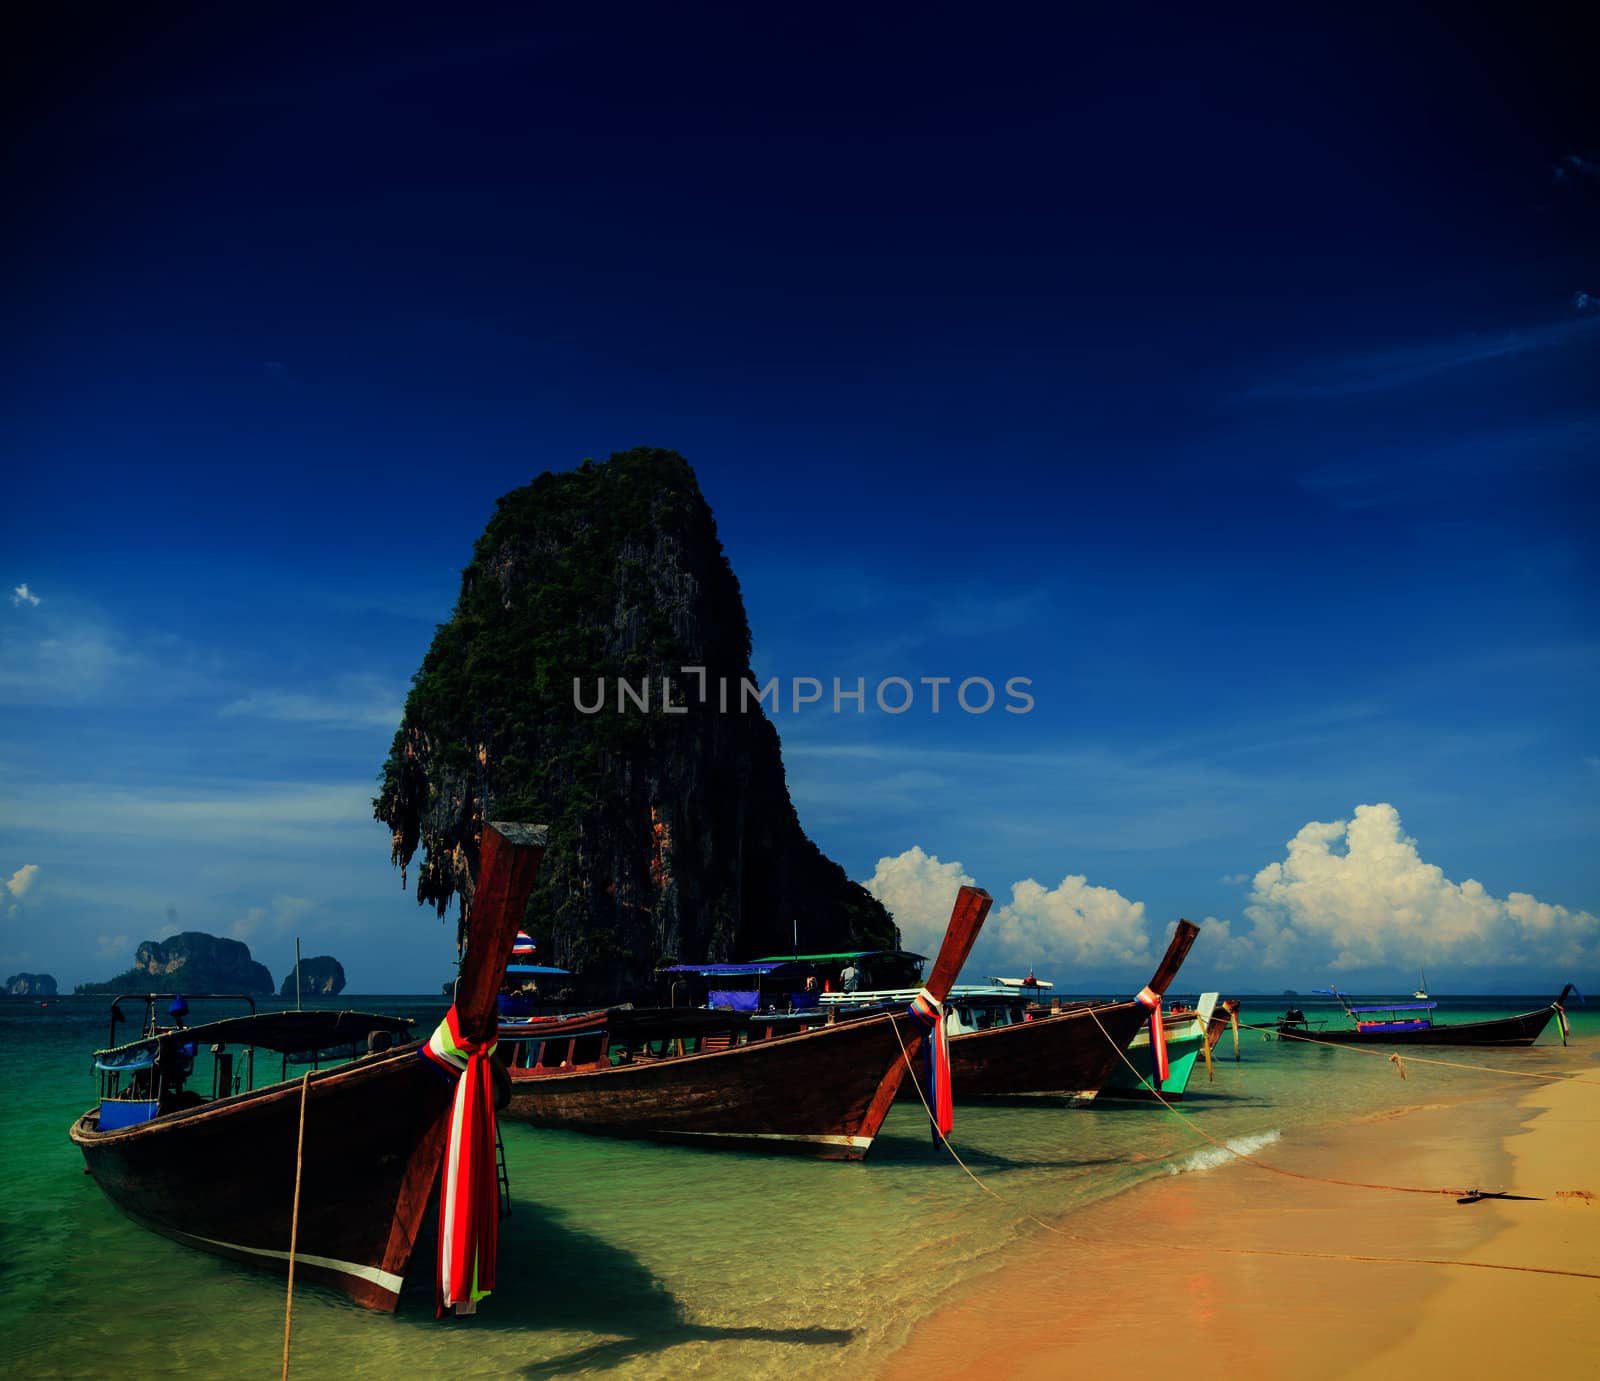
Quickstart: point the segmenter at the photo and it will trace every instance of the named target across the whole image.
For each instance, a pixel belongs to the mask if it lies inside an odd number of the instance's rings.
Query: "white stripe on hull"
[[[869,1148],[874,1140],[870,1137],[817,1134],[796,1134],[741,1132],[685,1131],[672,1128],[671,1135],[689,1137],[720,1137],[747,1140],[761,1139],[783,1141],[790,1141],[842,1146],[863,1149]]]
[[[398,1296],[403,1284],[403,1277],[382,1269],[296,1251],[295,1257],[296,1262],[328,1269],[373,1283]],[[178,1231],[184,1237],[194,1242],[258,1257],[287,1261],[290,1255],[287,1251],[250,1247]]]

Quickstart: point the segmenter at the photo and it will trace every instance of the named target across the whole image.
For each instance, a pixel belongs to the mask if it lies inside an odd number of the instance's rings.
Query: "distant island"
[[[57,997],[57,980],[51,975],[45,974],[20,973],[9,977],[5,982],[5,992],[12,996],[35,997]]]
[[[302,995],[334,996],[343,992],[347,979],[341,963],[335,957],[324,955],[300,960],[299,990]],[[279,996],[285,997],[294,996],[296,992],[296,973],[292,968],[284,978],[279,990]]]
[[[137,949],[133,968],[107,981],[77,985],[77,994],[165,991],[221,992],[271,996],[275,990],[269,969],[252,959],[248,946],[237,940],[222,938],[199,932],[183,932],[164,941],[144,940]]]

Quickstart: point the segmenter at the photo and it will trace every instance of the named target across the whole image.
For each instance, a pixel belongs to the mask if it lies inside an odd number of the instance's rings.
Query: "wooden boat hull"
[[[917,1060],[924,1030],[903,1013],[838,1023],[716,1051],[657,1059],[645,1057],[611,1067],[568,1070],[511,1069],[512,1098],[506,1115],[544,1127],[720,1148],[786,1152],[826,1159],[859,1160],[868,1152],[907,1070],[906,1057]]]
[[[950,1038],[951,1082],[955,1101],[1032,1100],[1083,1102],[1093,1101],[1114,1069],[1123,1065],[1123,1052],[1147,1021],[1148,1009],[1136,1002],[1085,1004],[1055,1013],[1040,1013],[1023,1022],[954,1036]],[[1148,988],[1158,995],[1168,991],[1200,929],[1186,920],[1180,920]]]
[[[1411,1030],[1369,1032],[1347,1029],[1315,1031],[1278,1027],[1279,1041],[1301,1044],[1313,1043],[1505,1047],[1524,1047],[1533,1045],[1554,1017],[1556,1009],[1553,1005],[1539,1010],[1481,1022],[1439,1025]]]
[[[311,1076],[307,1098],[295,1278],[324,1284],[369,1308],[393,1312],[442,1157],[451,1089],[411,1046]],[[129,1128],[100,1133],[97,1112],[86,1113],[69,1129],[91,1175],[109,1200],[132,1221],[175,1240],[270,1271],[287,1272],[301,1103],[301,1085],[295,1081],[227,1098]]]
[[[1121,1064],[1121,1053],[1146,1022],[1147,1010],[1131,1002],[1072,1009],[1008,1026],[954,1036],[950,1039],[951,1083],[956,1103],[998,1100],[1092,1101],[1114,1068]]]
[[[101,1132],[99,1108],[80,1117],[68,1132],[101,1190],[131,1220],[185,1244],[272,1270],[287,1271],[299,1158],[298,1225],[294,1232],[296,1276],[320,1282],[375,1310],[394,1311],[417,1235],[444,1158],[453,1088],[414,1043],[309,1075],[304,1098],[304,1138],[301,1144],[302,1080],[280,1083],[164,1113],[133,1125]],[[460,1030],[471,1040],[481,1040],[495,1030],[495,996],[544,853],[547,832],[542,826],[491,822],[482,828],[481,853],[455,1001]]]
[[[611,1136],[671,1141],[707,1147],[788,1152],[835,1160],[859,1160],[867,1153],[907,1072],[921,1048],[926,1028],[903,1009],[751,1040],[714,1050],[651,1054],[648,1043],[620,1063],[611,1063],[608,1030],[587,1017],[530,1030],[527,1039],[541,1043],[540,1058],[512,1064],[509,1114],[537,1125]],[[977,937],[993,899],[980,888],[962,886],[925,990],[938,1002],[948,994]],[[546,1065],[551,1039],[562,1040],[570,1031],[570,1058],[593,1063]],[[586,1057],[578,1056],[576,1034],[584,1026],[600,1037]],[[721,1017],[704,1012],[686,1020],[714,1025]],[[619,1025],[635,1022],[618,1014]]]

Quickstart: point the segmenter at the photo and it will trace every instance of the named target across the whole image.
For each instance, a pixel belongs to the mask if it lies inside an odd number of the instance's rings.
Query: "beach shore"
[[[1591,1041],[1560,1053],[1559,1065],[1588,1082],[1547,1084],[1507,1079],[1480,1098],[1446,1105],[1420,1104],[1266,1145],[1255,1157],[1308,1179],[1275,1174],[1241,1162],[1159,1177],[1034,1235],[1001,1269],[954,1292],[878,1370],[881,1377],[1030,1378],[1103,1368],[1220,1374],[1231,1378],[1373,1378],[1440,1372],[1464,1379],[1590,1366],[1600,1354],[1600,1062]],[[1457,1195],[1331,1185],[1329,1179],[1438,1190],[1484,1189],[1539,1196],[1537,1200],[1457,1203]],[[1481,1269],[1487,1263],[1535,1270]]]

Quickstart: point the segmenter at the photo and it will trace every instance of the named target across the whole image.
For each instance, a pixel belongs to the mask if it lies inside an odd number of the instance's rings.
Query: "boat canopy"
[[[145,1068],[164,1047],[239,1044],[291,1055],[359,1042],[374,1030],[408,1037],[413,1020],[351,1011],[285,1011],[230,1018],[191,1027],[180,1027],[94,1054],[97,1067],[104,1070]]]
[[[151,1068],[155,1062],[154,1042],[146,1042],[138,1045],[100,1052],[96,1054],[95,1069],[103,1071],[132,1071]]]
[[[870,951],[847,951],[766,957],[752,962],[759,964],[793,962],[804,962],[819,963],[887,957],[894,957],[922,963],[928,962],[926,956],[901,950],[882,949]]]
[[[1421,1010],[1434,1010],[1438,1004],[1432,1001],[1424,1002],[1404,1002],[1386,1003],[1371,1005],[1349,1005],[1347,1009],[1352,1013],[1365,1012],[1387,1012]]]
[[[564,1040],[574,1036],[606,1031],[616,1043],[624,1044],[740,1029],[750,1021],[750,1013],[700,1008],[635,1008],[624,1006],[566,1017],[535,1018],[521,1021],[500,1022],[499,1033],[501,1042],[555,1038]]]
[[[570,976],[570,971],[558,967],[537,965],[519,964],[507,964],[505,972],[509,974],[535,975],[542,976]]]
[[[743,963],[678,964],[667,966],[659,971],[665,973],[690,973],[708,977],[724,977],[776,975],[780,977],[791,975],[804,976],[808,971],[808,966],[790,959],[770,959]]]

